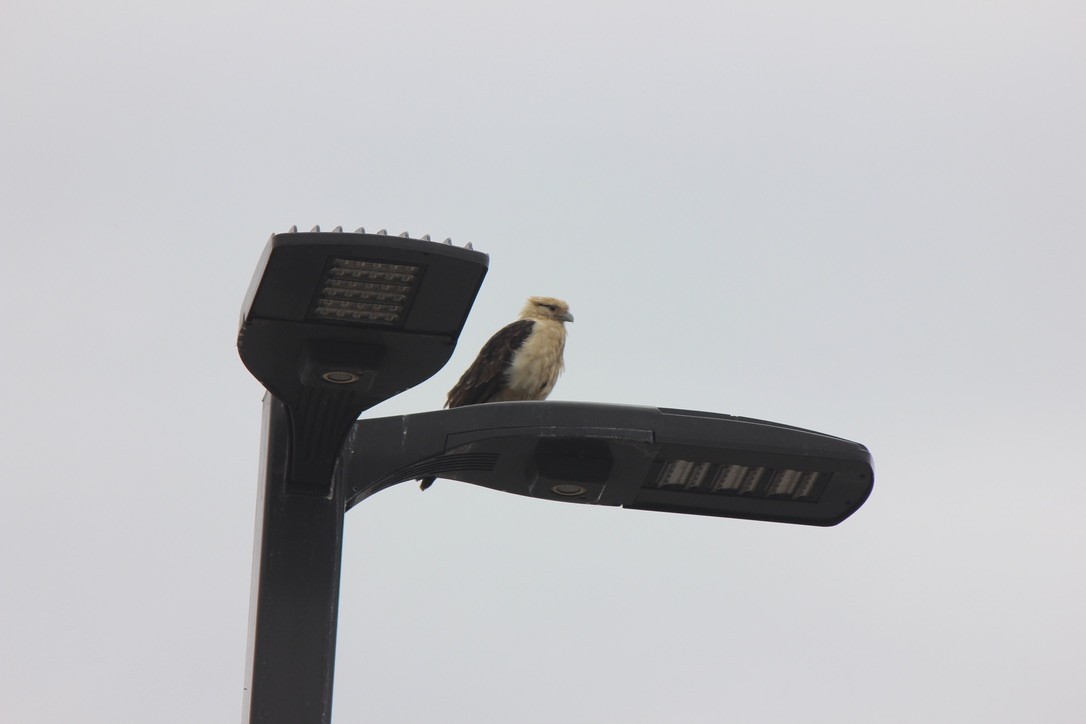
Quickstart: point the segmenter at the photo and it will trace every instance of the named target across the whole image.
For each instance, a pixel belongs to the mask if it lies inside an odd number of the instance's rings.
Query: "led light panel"
[[[733,495],[810,502],[817,502],[829,475],[820,472],[789,469],[774,469],[758,466],[679,460],[667,460],[662,465],[654,486],[659,489],[714,494]]]
[[[353,259],[335,258],[330,264],[321,280],[318,297],[310,315],[320,320],[364,324],[397,325],[403,321],[411,295],[417,285],[420,275],[420,266]]]

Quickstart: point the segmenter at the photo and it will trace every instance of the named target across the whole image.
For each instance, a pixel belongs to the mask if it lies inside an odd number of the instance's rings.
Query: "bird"
[[[533,296],[528,298],[517,320],[503,327],[486,342],[475,359],[447,395],[445,407],[450,408],[498,401],[541,401],[548,397],[564,367],[564,351],[566,339],[565,323],[575,321],[566,302],[553,297]],[[435,477],[421,479],[420,489],[425,490],[432,484]]]

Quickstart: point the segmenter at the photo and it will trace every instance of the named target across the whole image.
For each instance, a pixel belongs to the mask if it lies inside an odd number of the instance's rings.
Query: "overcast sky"
[[[366,413],[375,417],[435,409],[484,341],[534,293],[567,298],[576,317],[554,399],[661,405],[765,418],[860,441],[875,455],[876,489],[863,509],[830,529],[547,503],[444,480],[424,494],[408,483],[368,499],[347,515],[334,716],[342,722],[1081,722],[1086,648],[1084,557],[1086,134],[1086,10],[1081,2],[462,2],[154,3],[3,0],[0,207],[3,211],[4,383],[0,575],[0,718],[9,723],[236,722],[241,713],[262,392],[234,349],[240,304],[268,234],[318,224],[448,236],[491,254],[490,271],[450,364],[426,383]]]

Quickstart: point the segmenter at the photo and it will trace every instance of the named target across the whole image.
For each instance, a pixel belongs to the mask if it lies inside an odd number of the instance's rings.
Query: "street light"
[[[333,472],[345,436],[361,412],[429,378],[449,360],[487,269],[488,256],[471,249],[381,232],[323,233],[316,227],[309,233],[274,234],[265,247],[243,305],[237,348],[245,365],[266,388],[262,437],[261,474],[254,539],[254,556],[243,721],[273,724],[326,724],[330,719],[344,512],[344,490],[333,484]]]
[[[837,525],[862,505],[874,485],[871,457],[864,445],[787,425],[726,415],[662,408],[559,402],[504,402],[360,421],[357,414],[429,378],[449,360],[487,269],[486,254],[402,235],[345,233],[338,227],[332,232],[273,234],[264,251],[243,306],[237,346],[245,365],[265,386],[260,487],[255,537],[244,721],[271,724],[328,724],[330,717],[344,515],[349,508],[378,491],[404,481],[437,476],[555,501],[824,526]]]
[[[760,420],[697,411],[574,402],[508,402],[360,421],[348,436],[340,476],[343,481],[348,509],[367,497],[398,482],[436,475],[535,498],[630,508],[824,526],[838,525],[864,503],[873,488],[872,456],[863,445],[816,432]]]

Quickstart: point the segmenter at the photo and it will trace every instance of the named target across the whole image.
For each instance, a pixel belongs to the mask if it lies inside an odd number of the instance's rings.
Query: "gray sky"
[[[576,317],[555,399],[686,407],[777,420],[864,442],[876,457],[876,488],[866,506],[838,528],[823,529],[546,503],[452,482],[397,486],[352,510],[347,519],[335,702],[336,722],[1078,722],[1086,657],[1082,449],[1086,435],[1083,326],[1086,219],[1086,12],[1080,2],[572,2],[227,3],[3,2],[0,195],[4,221],[3,502],[0,519],[0,718],[12,722],[231,722],[240,719],[262,392],[234,351],[239,305],[269,233],[318,224],[449,236],[491,254],[491,270],[451,363],[431,380],[365,414],[379,416],[434,409],[486,338],[535,293],[566,297]]]

